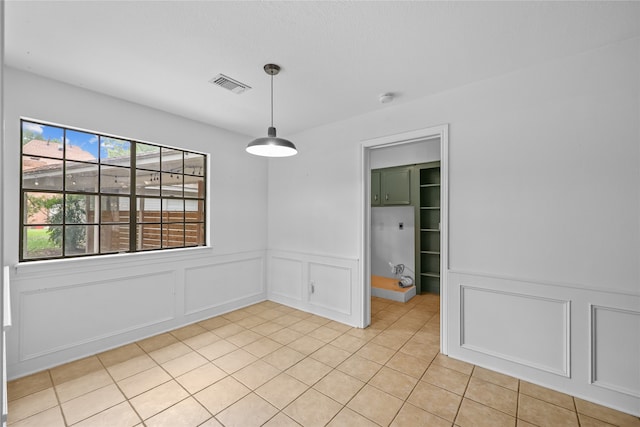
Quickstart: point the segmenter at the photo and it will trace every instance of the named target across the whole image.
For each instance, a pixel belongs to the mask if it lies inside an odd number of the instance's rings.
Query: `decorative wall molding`
[[[640,337],[640,311],[630,310],[590,304],[590,328],[589,339],[590,357],[589,361],[590,369],[590,383],[595,386],[640,398],[640,347],[632,339]],[[628,364],[628,360],[636,363]]]
[[[255,303],[266,299],[265,266],[266,262],[264,250],[216,256],[194,256],[185,258],[183,254],[172,260],[162,253],[163,262],[156,260],[149,264],[132,265],[125,263],[123,267],[102,270],[97,274],[86,267],[94,261],[88,259],[79,270],[69,269],[63,274],[59,267],[49,276],[40,271],[43,266],[33,267],[27,272],[12,270],[11,284],[14,313],[14,324],[7,332],[7,366],[9,379],[13,379],[177,328]]]
[[[484,288],[460,284],[460,346],[478,352],[566,377],[570,377],[570,301],[545,298],[524,294]],[[475,316],[473,312],[477,314],[485,313],[490,308],[492,316]],[[470,307],[475,303],[484,305],[481,307]],[[472,334],[468,329],[472,327],[477,328]],[[540,313],[545,313],[544,319],[538,317]],[[499,335],[498,339],[493,339],[493,335]],[[480,336],[473,336],[473,334],[485,334]],[[478,293],[474,298],[473,293]],[[554,323],[549,327],[550,322]]]
[[[640,416],[640,317],[640,296],[578,287],[537,283],[532,280],[456,271],[449,271],[449,356],[480,366],[613,408]],[[536,342],[539,347],[527,348]]]
[[[361,304],[362,290],[358,285],[358,260],[345,258],[287,251],[271,250],[267,254],[268,276],[268,296],[270,300],[354,326],[358,326],[361,314]]]

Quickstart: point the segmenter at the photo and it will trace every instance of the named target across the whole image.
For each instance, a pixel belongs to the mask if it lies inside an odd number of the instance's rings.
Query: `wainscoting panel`
[[[191,314],[213,308],[249,297],[264,294],[263,275],[264,268],[263,263],[263,257],[224,262],[218,264],[189,268],[185,269],[185,314]]]
[[[351,314],[352,307],[351,296],[351,292],[353,285],[352,277],[352,272],[350,268],[311,262],[309,266],[310,295],[309,297],[310,303],[328,310],[336,311],[348,316]]]
[[[461,304],[460,314],[461,334],[460,346],[466,348],[564,376],[569,376],[569,302],[535,297],[528,295],[486,289],[463,285],[460,290]]]
[[[267,253],[269,277],[267,286],[269,299],[289,306],[354,326],[360,324],[364,295],[358,280],[358,260],[302,253],[271,250]]]
[[[640,294],[612,290],[582,287],[574,284],[551,283],[480,273],[448,270],[447,287],[448,356],[461,360],[628,413],[640,416]]]
[[[298,259],[291,259],[279,256],[274,256],[270,258],[270,263],[269,272],[270,270],[269,291],[270,294],[296,301],[302,301],[303,271],[303,262]]]
[[[156,323],[172,319],[174,315],[173,297],[174,291],[174,280],[172,271],[162,271],[152,274],[113,280],[91,282],[79,285],[22,293],[20,303],[20,314],[21,360],[27,360],[35,357],[80,345],[89,341],[95,341]],[[69,304],[70,301],[82,301],[82,304]],[[149,295],[154,295],[153,304],[150,304]]]
[[[597,386],[623,393],[640,398],[640,347],[637,342],[640,335],[640,312],[593,305],[591,309],[592,322],[591,337],[591,347],[592,383]],[[636,361],[629,365],[628,361]]]
[[[255,251],[235,254],[215,255],[207,248],[167,254],[140,254],[92,259],[65,260],[57,263],[20,265],[11,269],[11,301],[13,312],[13,324],[7,331],[7,373],[10,380],[133,342],[262,301],[266,300],[265,251]]]

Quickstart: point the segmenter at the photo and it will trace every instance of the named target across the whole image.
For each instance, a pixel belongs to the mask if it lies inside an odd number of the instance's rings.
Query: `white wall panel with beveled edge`
[[[362,290],[358,285],[358,260],[295,252],[272,250],[267,255],[268,260],[269,280],[267,286],[269,299],[289,306],[354,326],[359,326],[362,309]]]

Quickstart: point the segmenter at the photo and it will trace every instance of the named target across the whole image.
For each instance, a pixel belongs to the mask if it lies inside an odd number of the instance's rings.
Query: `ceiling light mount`
[[[261,156],[270,157],[287,157],[297,154],[297,150],[294,144],[290,141],[276,136],[276,129],[273,125],[273,76],[280,72],[280,66],[273,64],[266,64],[263,68],[266,74],[271,75],[271,124],[268,130],[267,137],[258,138],[249,143],[246,149],[248,153]]]

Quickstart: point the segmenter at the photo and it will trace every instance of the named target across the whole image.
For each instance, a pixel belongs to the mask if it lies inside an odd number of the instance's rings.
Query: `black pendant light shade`
[[[264,137],[258,138],[249,143],[246,149],[248,153],[261,156],[272,157],[285,157],[297,154],[297,150],[294,144],[290,141],[276,136],[276,129],[273,125],[273,76],[278,74],[280,70],[280,66],[273,64],[266,64],[264,67],[265,72],[271,76],[271,125],[268,129],[268,136]]]

